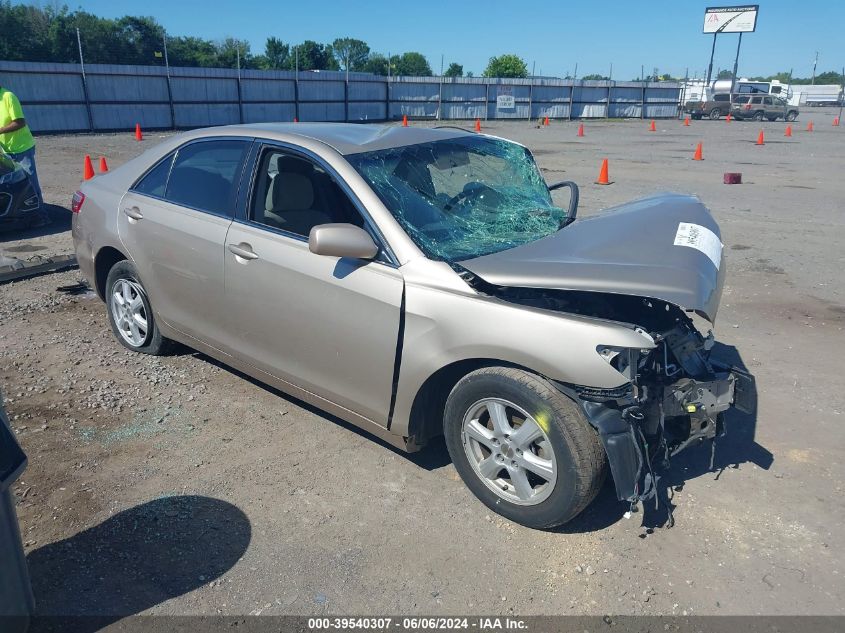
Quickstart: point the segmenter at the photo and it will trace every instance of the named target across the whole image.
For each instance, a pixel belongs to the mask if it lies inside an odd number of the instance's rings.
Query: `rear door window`
[[[762,102],[762,97],[753,97],[751,101],[752,104],[761,104]]]
[[[770,97],[764,97],[763,103],[766,105],[772,105],[772,98]]]
[[[236,139],[226,139],[195,142],[178,149],[167,184],[165,198],[170,202],[217,215],[232,216],[234,209],[238,185],[245,157],[250,145],[248,141]]]
[[[718,94],[714,96],[714,101],[719,102],[727,102],[729,99],[729,95],[725,94]]]

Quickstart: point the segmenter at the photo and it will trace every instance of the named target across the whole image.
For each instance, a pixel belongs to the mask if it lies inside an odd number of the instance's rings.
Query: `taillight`
[[[71,208],[72,213],[79,213],[85,200],[85,195],[80,191],[76,191],[72,197]]]
[[[751,106],[752,107],[750,103],[749,103],[745,105],[744,109],[747,110],[751,110]]]

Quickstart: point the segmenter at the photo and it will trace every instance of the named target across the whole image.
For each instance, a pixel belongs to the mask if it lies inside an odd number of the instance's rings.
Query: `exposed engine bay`
[[[587,386],[556,383],[561,390],[580,404],[589,421],[599,433],[606,450],[619,499],[633,504],[655,497],[659,469],[668,467],[670,458],[687,447],[709,440],[713,452],[715,439],[725,433],[724,413],[732,406],[745,413],[752,413],[756,407],[756,393],[753,376],[742,369],[725,364],[710,356],[715,343],[711,330],[705,337],[695,326],[691,317],[676,305],[658,299],[594,292],[505,287],[492,285],[465,270],[461,275],[477,290],[506,301],[538,308],[612,321],[647,332],[657,344],[653,349],[598,348],[597,353],[629,381],[616,389],[598,389]]]

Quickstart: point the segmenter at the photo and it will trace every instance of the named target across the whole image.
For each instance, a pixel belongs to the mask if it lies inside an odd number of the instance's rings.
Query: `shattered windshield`
[[[458,261],[506,250],[547,236],[558,231],[567,211],[553,205],[549,191],[532,157],[526,148],[511,142],[479,136],[467,136],[349,156],[348,160],[369,183],[408,234],[429,258],[448,261]]]

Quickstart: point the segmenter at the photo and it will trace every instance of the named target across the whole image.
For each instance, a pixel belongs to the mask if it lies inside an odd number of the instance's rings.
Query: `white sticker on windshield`
[[[700,225],[689,223],[679,223],[679,224],[673,245],[685,246],[694,248],[705,254],[715,265],[717,270],[719,269],[723,245],[717,235],[706,227]]]

